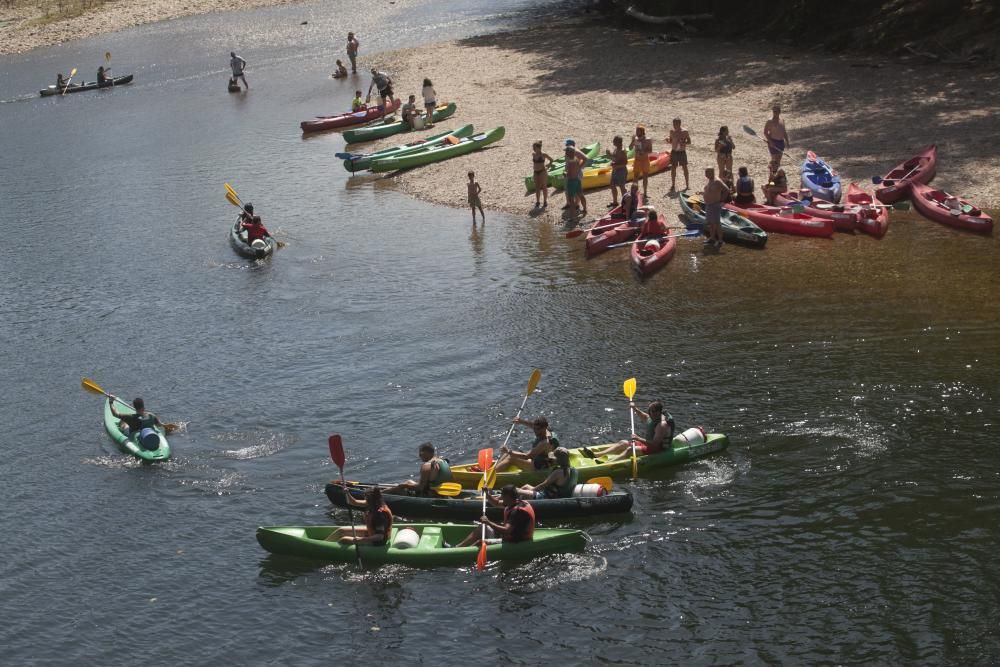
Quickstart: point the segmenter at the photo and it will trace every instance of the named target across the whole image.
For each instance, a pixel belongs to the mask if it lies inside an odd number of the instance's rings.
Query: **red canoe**
[[[759,204],[748,204],[741,206],[733,204],[726,204],[727,208],[745,216],[764,230],[768,232],[782,233],[805,236],[824,237],[831,237],[834,232],[834,224],[832,220],[820,218],[804,213],[797,212],[788,207],[767,206]]]
[[[354,126],[379,118],[385,113],[393,113],[400,107],[401,101],[396,97],[385,112],[377,106],[356,112],[349,112],[333,116],[318,117],[312,120],[303,121],[299,124],[303,132],[312,132]]]
[[[909,195],[911,185],[915,183],[927,184],[934,176],[936,169],[936,145],[932,144],[916,155],[893,169],[885,175],[875,189],[875,196],[884,203],[891,204],[905,198]]]
[[[917,183],[911,186],[911,200],[916,209],[927,218],[952,227],[988,234],[992,233],[993,221],[991,217],[977,207],[944,191],[934,189],[926,185]]]
[[[873,206],[875,202],[874,197],[862,189],[854,183],[850,183],[844,199],[849,205],[858,207],[857,212],[858,220],[857,225],[858,229],[877,238],[881,238],[886,233],[889,222],[889,211],[887,207],[879,205]]]
[[[804,212],[817,217],[832,220],[836,231],[848,233],[853,233],[857,226],[859,216],[855,207],[838,204],[814,197],[809,193],[804,202]],[[794,206],[802,202],[802,193],[798,191],[789,191],[775,196],[775,202],[782,206]],[[822,208],[817,206],[822,204]]]
[[[667,263],[672,257],[675,251],[677,243],[677,238],[664,238],[664,235],[656,235],[640,237],[638,241],[630,246],[630,259],[632,266],[642,279],[648,277]]]
[[[585,243],[585,253],[587,257],[593,257],[607,250],[610,245],[627,241],[637,234],[640,228],[640,224],[631,224],[626,220],[620,204],[596,222],[591,231],[588,231]],[[637,195],[638,206],[643,205],[643,196],[640,191]],[[616,226],[595,230],[597,228],[612,224],[616,221],[623,221]]]

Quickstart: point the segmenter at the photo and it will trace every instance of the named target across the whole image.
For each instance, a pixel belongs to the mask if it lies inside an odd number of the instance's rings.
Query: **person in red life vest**
[[[659,219],[656,209],[650,206],[644,208],[647,212],[647,219],[642,225],[640,232],[640,236],[659,236],[667,234],[667,226]]]
[[[339,528],[333,531],[325,540],[330,541],[337,541],[344,544],[351,544],[355,543],[376,546],[383,546],[387,544],[391,536],[393,520],[392,512],[383,500],[382,491],[379,487],[370,487],[365,494],[365,500],[358,500],[349,493],[345,496],[349,504],[367,510],[365,517],[365,528],[355,527],[353,533],[350,527]]]
[[[262,224],[261,217],[254,215],[249,222],[244,220],[241,224],[241,228],[247,232],[247,243],[252,245],[254,241],[263,239],[270,236],[270,234],[266,227]]]
[[[486,498],[489,503],[495,506],[502,506],[504,510],[503,524],[499,524],[492,521],[484,514],[480,519],[480,523],[486,526],[486,544],[525,542],[532,540],[535,527],[535,515],[532,506],[518,498],[517,488],[512,484],[508,484],[501,489],[499,502],[495,497],[488,494]],[[478,529],[473,531],[461,542],[454,546],[461,547],[474,545],[478,546],[482,537],[482,531]]]

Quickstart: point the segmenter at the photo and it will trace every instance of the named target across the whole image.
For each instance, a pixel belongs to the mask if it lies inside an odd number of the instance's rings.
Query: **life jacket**
[[[377,543],[373,543],[374,546],[381,546],[387,543],[391,536],[391,532],[393,521],[393,516],[390,509],[387,505],[383,504],[367,514],[366,519],[366,526],[369,536],[374,533],[374,517],[376,513],[380,513],[384,515],[386,520],[386,524],[383,541]]]
[[[651,451],[650,453],[655,453],[663,450],[671,446],[672,438],[674,427],[674,421],[670,413],[661,413],[660,421],[656,422],[651,419],[647,420],[646,427],[646,435],[645,439],[648,447],[650,447],[655,435],[657,427],[661,424],[667,424],[671,431],[664,437],[664,443],[655,452]]]
[[[510,532],[502,541],[514,543],[528,541],[532,541],[535,524],[535,515],[533,507],[529,504],[522,500],[518,500],[515,505],[504,509],[504,522],[510,524],[515,512],[524,512],[529,518],[529,522],[526,530],[521,534]]]
[[[248,243],[252,244],[254,240],[262,239],[269,236],[268,230],[266,228],[263,224],[256,224],[252,223],[243,223],[243,229],[247,230]]]
[[[572,497],[573,491],[578,483],[579,477],[579,471],[574,467],[569,466],[565,469],[566,477],[562,484],[546,487],[546,491],[552,490],[549,497],[556,498],[565,498]]]

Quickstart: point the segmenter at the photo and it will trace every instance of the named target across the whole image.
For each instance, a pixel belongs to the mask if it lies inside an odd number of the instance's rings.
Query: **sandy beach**
[[[673,117],[679,117],[694,141],[688,150],[691,186],[701,190],[705,168],[716,164],[713,143],[721,125],[727,125],[735,141],[734,168],[746,166],[759,185],[766,179],[768,157],[766,143],[743,132],[744,123],[761,135],[773,102],[781,103],[791,141],[785,161],[791,184],[797,184],[799,164],[810,148],[837,168],[844,178],[871,188],[871,176],[882,174],[929,143],[939,145],[937,185],[987,207],[1000,207],[999,136],[995,131],[995,111],[1000,105],[997,71],[897,63],[861,56],[800,55],[788,48],[758,43],[720,43],[697,38],[680,44],[652,43],[645,34],[579,23],[487,36],[375,56],[377,64],[393,74],[398,95],[419,94],[422,78],[431,77],[440,100],[457,101],[459,110],[447,126],[471,122],[481,131],[503,124],[507,137],[488,149],[428,167],[388,176],[418,198],[450,206],[465,206],[466,172],[474,170],[483,188],[483,205],[490,210],[533,215],[534,195],[526,195],[522,179],[530,173],[531,142],[541,138],[544,151],[557,158],[567,136],[581,145],[599,140],[607,148],[618,133],[628,142],[637,123],[645,125],[656,150],[668,150],[667,136]],[[654,204],[666,202],[671,176],[667,173],[650,178],[650,195]],[[590,214],[602,214],[611,197],[607,189],[587,192]],[[549,191],[553,202],[541,216],[557,221],[564,198]],[[356,147],[364,150],[399,144],[397,137]],[[677,188],[683,188],[684,178],[678,169]]]

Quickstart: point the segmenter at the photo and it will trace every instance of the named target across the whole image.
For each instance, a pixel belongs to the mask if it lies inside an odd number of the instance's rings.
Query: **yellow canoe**
[[[586,190],[609,186],[611,182],[612,167],[609,165],[583,170],[582,187]],[[649,158],[649,174],[653,175],[669,168],[670,162],[670,155],[668,151],[659,153],[650,153]],[[628,172],[628,180],[631,181],[633,177],[634,158],[629,160],[627,164]]]

